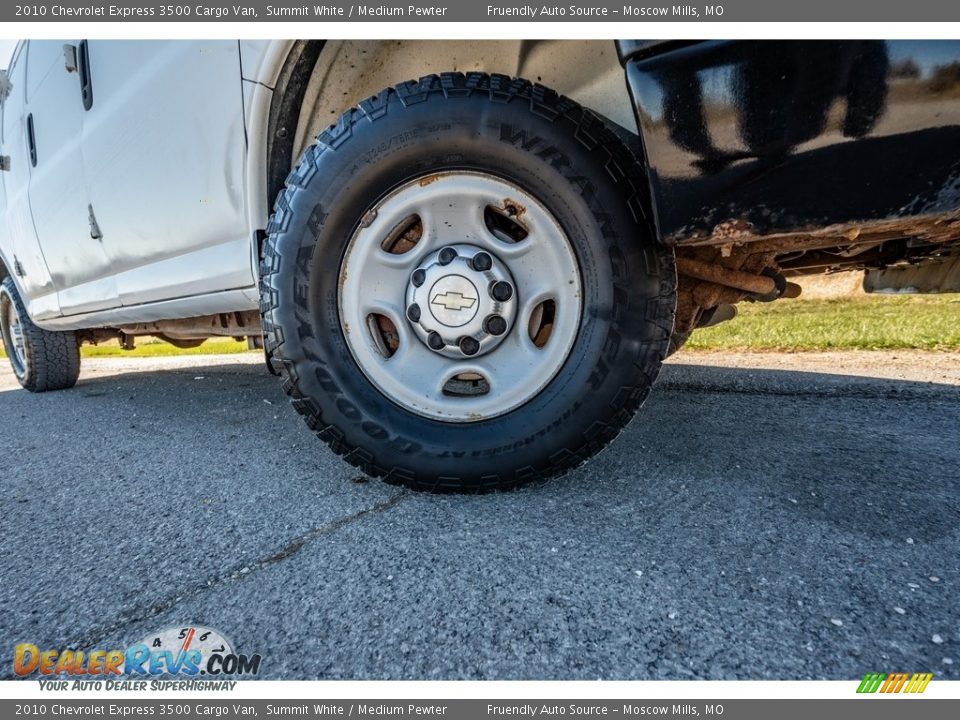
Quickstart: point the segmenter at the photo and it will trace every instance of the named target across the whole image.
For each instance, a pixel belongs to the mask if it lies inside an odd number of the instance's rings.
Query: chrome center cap
[[[406,315],[417,337],[434,352],[455,359],[477,356],[491,351],[506,337],[513,325],[517,312],[518,303],[516,287],[506,265],[488,251],[472,245],[452,244],[433,252],[423,258],[411,275],[406,294]]]
[[[429,310],[433,317],[444,326],[453,328],[465,325],[476,317],[479,307],[479,292],[471,281],[461,275],[452,274],[441,277],[429,290]]]

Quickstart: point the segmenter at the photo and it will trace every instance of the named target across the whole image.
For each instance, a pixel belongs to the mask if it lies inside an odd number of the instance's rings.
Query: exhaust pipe
[[[769,268],[760,275],[733,269],[684,257],[676,257],[676,266],[679,274],[706,282],[740,290],[752,299],[765,302],[783,297],[794,298],[800,295],[801,289],[799,285],[789,282],[779,273]]]

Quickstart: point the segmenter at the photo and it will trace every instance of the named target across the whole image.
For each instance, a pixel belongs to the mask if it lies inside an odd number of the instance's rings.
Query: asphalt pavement
[[[0,677],[10,677],[13,644],[86,648],[125,647],[160,629],[194,622],[218,629],[242,652],[263,655],[262,677],[341,679],[852,679],[869,672],[922,672],[957,679],[960,669],[960,355],[866,353],[851,355],[679,355],[670,362],[646,405],[614,444],[586,466],[561,479],[507,494],[432,497],[363,479],[311,435],[255,356],[88,360],[74,390],[35,396],[19,390],[4,360],[0,375],[0,513]]]

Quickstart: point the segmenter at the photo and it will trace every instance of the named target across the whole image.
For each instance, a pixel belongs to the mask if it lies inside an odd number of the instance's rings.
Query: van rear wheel
[[[30,319],[12,278],[8,276],[0,285],[0,328],[4,349],[16,377],[22,387],[32,392],[41,392],[67,389],[74,386],[79,376],[80,366],[79,344],[75,332],[58,332],[45,330],[35,325]]]

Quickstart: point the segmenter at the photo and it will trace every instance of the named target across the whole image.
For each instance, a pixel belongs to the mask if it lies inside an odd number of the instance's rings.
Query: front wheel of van
[[[667,350],[674,317],[676,278],[673,253],[655,243],[646,211],[646,177],[635,156],[601,118],[549,89],[507,76],[448,73],[402,84],[367,99],[319,136],[287,180],[269,227],[261,271],[261,305],[267,348],[297,411],[332,449],[368,474],[417,489],[463,491],[513,487],[566,472],[598,452],[620,432],[646,397]]]
[[[28,316],[25,306],[11,277],[6,277],[0,285],[0,330],[4,349],[16,377],[21,386],[32,393],[67,389],[74,386],[79,376],[80,364],[79,344],[75,333],[70,331],[58,332],[45,330],[35,325]]]

